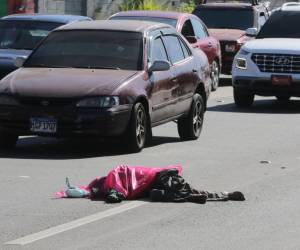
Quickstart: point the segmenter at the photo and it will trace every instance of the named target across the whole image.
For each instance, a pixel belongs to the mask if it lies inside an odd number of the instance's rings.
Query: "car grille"
[[[56,107],[59,106],[61,107],[71,105],[74,101],[74,99],[64,98],[43,98],[37,97],[39,98],[33,97],[18,97],[18,101],[21,105],[32,106],[52,106]]]
[[[278,54],[270,54],[256,53],[251,56],[253,61],[258,67],[261,72],[280,73],[291,73],[295,74],[300,73],[300,55]]]

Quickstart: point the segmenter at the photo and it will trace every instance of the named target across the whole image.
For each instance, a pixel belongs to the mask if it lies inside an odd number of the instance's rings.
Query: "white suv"
[[[244,107],[251,106],[254,100],[254,95],[269,96],[276,96],[279,101],[287,101],[292,96],[296,96],[300,97],[300,30],[299,26],[300,20],[300,3],[286,3],[279,9],[272,14],[260,31],[254,40],[247,42],[235,56],[232,71],[232,80],[234,92],[234,99],[237,106]]]

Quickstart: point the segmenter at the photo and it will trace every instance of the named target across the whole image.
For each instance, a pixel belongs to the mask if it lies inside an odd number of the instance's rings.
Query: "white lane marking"
[[[19,176],[19,178],[30,178],[30,176]]]
[[[140,201],[131,201],[126,204],[104,211],[88,216],[79,219],[63,224],[38,232],[21,238],[4,243],[6,245],[26,245],[45,238],[64,232],[84,225],[109,217],[114,215],[119,214],[128,210],[136,208],[145,204],[146,204],[146,202]]]

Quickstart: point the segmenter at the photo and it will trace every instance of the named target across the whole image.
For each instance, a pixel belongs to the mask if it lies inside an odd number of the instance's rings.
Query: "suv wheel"
[[[200,135],[202,128],[204,116],[205,109],[204,106],[204,102],[202,96],[198,94],[194,94],[193,100],[188,116],[179,119],[177,124],[179,136],[180,136],[181,140],[193,140],[197,139]]]
[[[219,84],[219,79],[220,71],[219,66],[217,62],[217,61],[214,60],[212,63],[211,68],[211,73],[212,87],[212,91],[214,91],[218,88]]]
[[[248,93],[242,92],[236,89],[234,89],[234,99],[236,106],[241,107],[249,107],[253,104],[254,98],[254,94],[250,93]]]
[[[5,150],[13,149],[15,146],[18,139],[18,136],[13,134],[9,134],[2,131],[0,131],[0,149]]]
[[[276,96],[277,100],[281,102],[285,102],[289,101],[290,97],[291,96]]]
[[[147,122],[148,117],[145,111],[145,110],[144,106],[140,103],[136,103],[134,107],[133,108],[128,128],[125,134],[127,141],[128,144],[129,142],[129,148],[130,152],[139,152],[144,148],[148,134],[148,120]]]

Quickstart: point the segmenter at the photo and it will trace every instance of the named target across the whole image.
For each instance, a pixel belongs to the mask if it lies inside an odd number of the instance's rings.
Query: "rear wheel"
[[[220,71],[218,62],[214,60],[212,63],[211,68],[211,73],[212,87],[212,91],[214,91],[218,88],[219,84],[219,79]]]
[[[289,100],[291,96],[276,96],[277,100],[282,102],[286,102],[289,101]]]
[[[249,107],[253,104],[254,98],[254,94],[250,93],[248,93],[242,92],[236,89],[234,89],[234,99],[236,106],[241,107]]]
[[[145,110],[144,106],[140,103],[136,103],[134,107],[133,108],[129,125],[125,135],[129,148],[130,152],[139,152],[144,148],[148,135],[147,130],[148,132],[148,120],[147,122],[148,117],[145,111]]]
[[[0,149],[2,150],[6,150],[13,149],[15,146],[18,139],[18,136],[13,134],[5,133],[4,131],[0,131]]]
[[[195,94],[193,98],[193,100],[188,116],[183,118],[179,119],[177,124],[179,136],[180,136],[181,140],[193,140],[197,139],[200,135],[202,129],[204,116],[205,108],[203,99],[201,95],[197,94]]]

